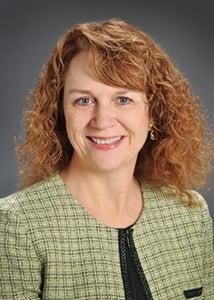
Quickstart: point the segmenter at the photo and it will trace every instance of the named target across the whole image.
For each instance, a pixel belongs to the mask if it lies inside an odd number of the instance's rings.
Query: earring
[[[150,130],[150,139],[153,141],[157,140],[158,137],[156,133],[154,125],[151,123],[149,124]]]

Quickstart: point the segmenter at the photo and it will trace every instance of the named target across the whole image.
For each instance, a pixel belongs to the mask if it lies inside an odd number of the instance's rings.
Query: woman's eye
[[[87,97],[83,97],[78,99],[75,101],[75,105],[76,104],[83,106],[87,106],[91,104],[92,103],[92,99],[91,99]]]
[[[121,104],[124,105],[129,103],[130,101],[130,99],[126,97],[119,97],[118,101],[120,105]]]

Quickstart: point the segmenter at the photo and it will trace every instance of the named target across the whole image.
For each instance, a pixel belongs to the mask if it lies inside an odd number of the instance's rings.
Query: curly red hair
[[[197,189],[202,187],[206,184],[210,174],[213,155],[213,143],[208,129],[206,117],[197,98],[194,94],[190,85],[167,54],[154,40],[137,28],[118,19],[111,19],[101,23],[91,22],[76,25],[65,33],[59,41],[50,58],[42,71],[35,89],[26,101],[24,118],[25,130],[23,144],[17,146],[17,155],[20,168],[21,187],[25,187],[47,178],[66,167],[72,157],[73,149],[69,142],[66,132],[62,101],[63,97],[64,80],[69,63],[74,56],[81,51],[90,51],[92,55],[91,68],[92,75],[108,85],[119,86],[146,92],[148,101],[149,113],[156,139],[151,141],[149,134],[145,145],[139,153],[134,175],[155,185],[174,185],[181,191],[191,188]]]

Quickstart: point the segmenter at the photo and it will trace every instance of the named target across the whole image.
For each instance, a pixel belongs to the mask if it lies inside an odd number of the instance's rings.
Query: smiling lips
[[[113,149],[118,146],[121,142],[123,138],[123,136],[118,136],[114,137],[107,138],[101,137],[88,137],[88,138],[92,144],[96,149],[103,150],[109,150]]]

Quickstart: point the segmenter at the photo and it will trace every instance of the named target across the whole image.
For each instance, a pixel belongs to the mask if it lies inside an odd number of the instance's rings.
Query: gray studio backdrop
[[[203,103],[207,106],[210,116],[209,120],[210,126],[214,129],[213,117],[214,109],[213,105],[214,85],[214,17],[214,0],[208,0],[155,0],[134,0],[130,1],[110,0],[102,1],[92,0],[88,1],[74,0],[45,0],[18,0],[0,0],[0,89],[1,93],[0,104],[1,111],[0,118],[0,164],[1,168],[0,177],[0,198],[16,191],[17,177],[17,169],[14,152],[14,137],[20,131],[22,102],[36,82],[41,68],[61,34],[70,27],[76,23],[85,21],[100,20],[112,17],[119,17],[141,28],[152,36],[172,57],[176,62],[180,69],[189,80]],[[213,199],[214,189],[214,177],[212,177],[210,192],[205,196],[209,205],[211,214],[214,218],[214,203]]]

